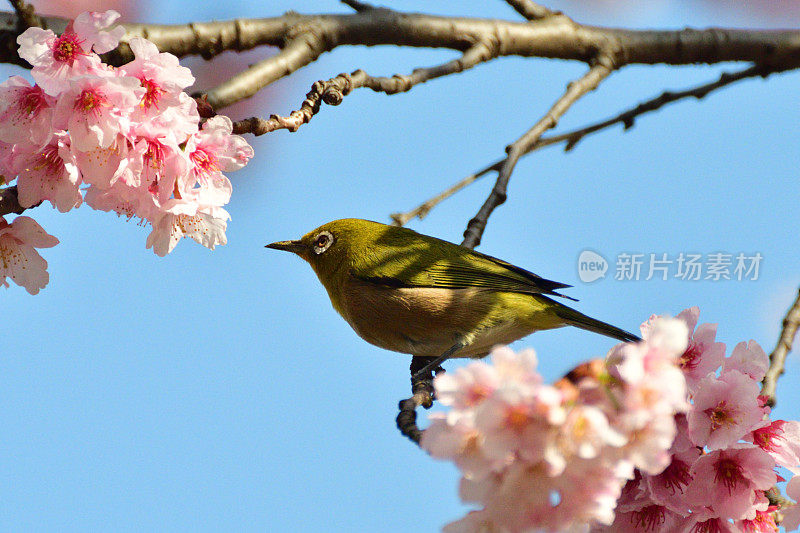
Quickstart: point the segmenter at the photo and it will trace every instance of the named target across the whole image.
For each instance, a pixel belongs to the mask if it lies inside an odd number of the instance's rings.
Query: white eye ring
[[[316,255],[318,255],[324,252],[333,244],[334,240],[333,236],[330,232],[326,231],[321,231],[315,238],[313,249]]]

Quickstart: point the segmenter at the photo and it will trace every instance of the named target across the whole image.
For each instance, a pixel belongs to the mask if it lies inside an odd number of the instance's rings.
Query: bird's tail
[[[629,332],[583,314],[567,306],[560,305],[555,309],[555,313],[561,318],[565,320],[567,324],[619,340],[625,342],[638,342],[642,340],[639,337]]]

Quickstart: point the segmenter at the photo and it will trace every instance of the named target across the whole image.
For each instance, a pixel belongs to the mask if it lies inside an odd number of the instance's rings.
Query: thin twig
[[[403,226],[411,220],[415,218],[423,219],[428,213],[432,209],[442,201],[448,198],[491,171],[498,171],[502,165],[502,160],[494,163],[475,173],[464,178],[449,188],[435,196],[429,199],[415,208],[405,213],[392,213],[390,216],[393,221],[393,225]]]
[[[458,58],[439,65],[414,69],[410,75],[395,75],[391,77],[368,77],[363,81],[363,85],[377,92],[383,92],[387,94],[394,94],[407,91],[416,85],[444,76],[461,72],[496,57],[499,51],[499,43],[493,39],[485,39],[476,43],[468,49]]]
[[[269,119],[265,119],[258,117],[253,117],[233,123],[233,131],[238,134],[251,133],[258,136],[275,130],[284,129],[294,132],[302,125],[309,122],[319,111],[323,101],[331,105],[338,105],[347,94],[354,88],[353,79],[360,71],[356,71],[351,75],[343,73],[327,81],[317,81],[312,86],[300,108],[283,117],[276,115],[271,115]]]
[[[28,4],[22,0],[9,0],[17,15],[18,19],[18,30],[21,34],[26,29],[32,27],[43,27],[43,20],[36,14],[34,6]]]
[[[561,116],[580,98],[597,87],[614,69],[612,61],[603,55],[589,70],[583,77],[569,84],[566,91],[543,117],[527,132],[507,148],[507,156],[503,163],[494,186],[489,196],[476,215],[470,220],[464,233],[464,240],[461,245],[471,248],[478,246],[489,217],[496,207],[505,202],[507,195],[507,186],[512,172],[520,157],[531,149],[538,141],[544,132],[556,126]]]
[[[565,150],[570,151],[581,140],[587,135],[619,123],[623,124],[626,131],[635,125],[635,119],[641,115],[657,110],[666,105],[682,99],[693,97],[700,100],[713,91],[741,80],[759,76],[766,77],[781,70],[759,65],[754,65],[741,71],[732,73],[724,73],[715,81],[682,91],[665,91],[659,96],[641,103],[634,107],[608,119],[589,126],[558,135],[542,138],[533,146],[531,151],[554,144],[566,141],[567,143]]]
[[[774,406],[776,399],[776,387],[778,378],[784,373],[785,360],[788,354],[791,350],[796,333],[800,324],[800,291],[798,291],[798,296],[786,314],[782,324],[782,331],[776,346],[770,356],[770,365],[762,382],[761,395],[765,397],[768,405]]]
[[[254,117],[236,122],[234,126],[234,133],[252,133],[258,136],[281,128],[294,132],[302,125],[309,122],[320,110],[322,102],[332,105],[339,105],[345,96],[355,88],[366,87],[378,92],[393,94],[410,90],[414,86],[439,77],[463,71],[495,57],[498,49],[495,41],[482,41],[472,46],[457,59],[433,67],[417,68],[409,75],[395,75],[391,77],[372,77],[362,70],[357,70],[350,74],[343,73],[329,80],[315,82],[300,108],[285,117],[273,115],[268,119]]]
[[[372,5],[356,0],[339,0],[344,4],[352,8],[357,12],[362,12],[370,10],[375,9]]]
[[[760,76],[766,77],[773,73],[783,71],[755,65],[738,72],[721,74],[717,80],[692,88],[680,91],[666,91],[658,96],[643,102],[608,119],[561,134],[540,138],[524,155],[545,147],[566,142],[565,150],[572,150],[584,137],[622,122],[625,131],[633,127],[638,117],[680,100],[692,97],[699,99],[718,89],[742,80]],[[395,224],[404,225],[416,217],[422,218],[438,204],[491,171],[499,171],[504,160],[498,160],[476,173],[464,178],[451,187],[424,202],[414,209],[404,213],[394,213],[390,215]]]
[[[561,12],[553,11],[530,0],[506,0],[507,3],[517,12],[528,20],[532,21],[539,20],[552,16],[560,14]]]

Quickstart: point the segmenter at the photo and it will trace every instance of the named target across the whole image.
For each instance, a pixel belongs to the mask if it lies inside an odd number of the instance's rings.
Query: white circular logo
[[[605,277],[608,267],[608,262],[602,255],[590,250],[585,250],[580,253],[578,260],[578,274],[579,278],[582,282],[589,283]]]

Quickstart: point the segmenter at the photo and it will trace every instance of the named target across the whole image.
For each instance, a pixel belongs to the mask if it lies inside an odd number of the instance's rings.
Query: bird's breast
[[[547,329],[561,325],[548,310],[531,295],[507,293],[477,288],[462,288],[456,289],[424,287],[397,288],[351,278],[345,283],[337,309],[362,339],[385,349],[422,356],[439,356],[457,342],[463,342],[467,345],[456,353],[455,357],[473,357],[485,355],[495,344],[507,344],[539,329]]]

